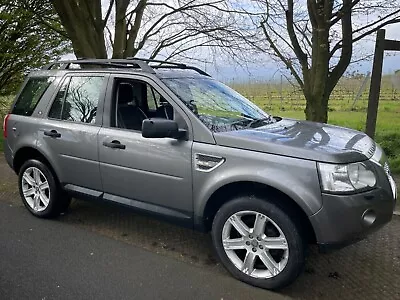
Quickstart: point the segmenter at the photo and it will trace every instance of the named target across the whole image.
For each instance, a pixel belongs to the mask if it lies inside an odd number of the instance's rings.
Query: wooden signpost
[[[382,76],[384,53],[386,51],[400,51],[400,41],[388,40],[385,37],[387,32],[383,29],[380,29],[377,33],[377,38],[376,43],[374,60],[372,73],[371,77],[371,81],[369,99],[367,114],[366,129],[366,133],[372,138],[374,138],[376,129],[376,125],[378,110]]]

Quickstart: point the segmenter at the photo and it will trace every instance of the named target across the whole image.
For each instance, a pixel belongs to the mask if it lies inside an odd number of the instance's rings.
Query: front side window
[[[259,108],[244,97],[232,89],[221,83],[212,79],[204,78],[170,78],[162,80],[193,112],[208,128],[215,132],[236,130],[263,125],[266,123],[276,122],[273,118]]]
[[[41,98],[54,79],[54,77],[35,77],[29,79],[16,102],[12,111],[13,114],[28,116],[31,116]]]
[[[162,118],[174,120],[177,115],[172,106],[166,99],[164,99],[156,89],[147,83],[142,81],[130,79],[117,79],[114,84],[114,95],[113,100],[115,113],[112,122],[112,126],[120,128],[138,131],[142,131],[142,126],[143,120],[150,118]]]
[[[101,91],[102,89],[104,77],[98,76],[75,76],[77,77],[66,78],[57,94],[49,113],[50,118],[58,119],[75,122],[94,124],[96,120],[97,108]]]
[[[153,110],[155,111],[160,105],[160,99],[162,98],[160,94],[151,86],[147,84],[147,100],[149,109]]]

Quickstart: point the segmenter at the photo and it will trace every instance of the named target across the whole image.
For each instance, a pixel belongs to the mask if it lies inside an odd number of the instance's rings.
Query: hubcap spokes
[[[235,266],[244,273],[252,277],[259,278],[271,278],[277,276],[285,268],[288,261],[289,253],[288,244],[285,236],[279,226],[269,218],[263,214],[253,211],[241,211],[234,214],[228,219],[224,225],[222,233],[222,239],[224,250],[228,257]]]
[[[50,188],[47,179],[44,175],[38,168],[34,167],[30,167],[25,170],[22,177],[22,187],[23,195],[25,199],[28,204],[34,211],[39,212],[45,210],[49,204],[50,198]]]

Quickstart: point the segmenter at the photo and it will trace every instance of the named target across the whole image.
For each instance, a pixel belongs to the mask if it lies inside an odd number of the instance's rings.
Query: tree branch
[[[308,70],[308,59],[306,54],[302,49],[297,38],[294,28],[294,24],[293,13],[294,7],[293,0],[288,0],[288,8],[286,11],[286,19],[287,29],[293,48],[294,52],[300,63],[302,67],[304,72]]]
[[[304,83],[300,76],[297,72],[293,66],[293,65],[289,59],[285,58],[272,39],[267,30],[265,26],[265,25],[267,21],[266,20],[260,23],[265,36],[268,42],[273,50],[277,56],[286,66],[291,72],[294,77],[301,87],[302,88],[304,88]]]
[[[114,5],[115,0],[110,0],[110,3],[106,13],[105,17],[103,21],[103,30],[106,26],[111,13],[112,9]]]
[[[352,19],[351,10],[342,17],[342,52],[338,63],[331,72],[327,86],[328,91],[331,92],[338,82],[340,78],[344,73],[351,62],[353,49],[353,40]],[[350,7],[351,3],[351,0],[343,0],[344,6]]]

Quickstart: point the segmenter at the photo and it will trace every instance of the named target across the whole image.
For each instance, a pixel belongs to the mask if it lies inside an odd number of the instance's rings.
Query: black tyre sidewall
[[[19,174],[19,190],[21,198],[26,208],[35,216],[42,218],[49,218],[57,216],[59,214],[61,201],[62,196],[59,188],[52,173],[47,166],[40,161],[32,159],[25,162],[20,169]],[[22,189],[22,177],[25,171],[31,167],[35,167],[39,169],[43,174],[46,178],[49,184],[50,192],[50,197],[49,204],[45,210],[38,212],[32,209],[26,201]]]
[[[267,289],[275,290],[280,289],[292,283],[304,269],[306,248],[306,243],[301,233],[301,228],[292,221],[288,214],[276,205],[271,202],[257,198],[253,196],[239,197],[223,205],[217,213],[214,219],[212,229],[212,240],[217,254],[225,268],[236,278],[251,285]],[[259,279],[251,277],[238,270],[230,260],[226,254],[222,242],[222,229],[227,219],[232,215],[240,211],[244,211],[249,210],[260,212],[265,215],[275,222],[282,230],[287,240],[289,248],[289,257],[287,265],[281,273],[274,277],[266,279]]]

